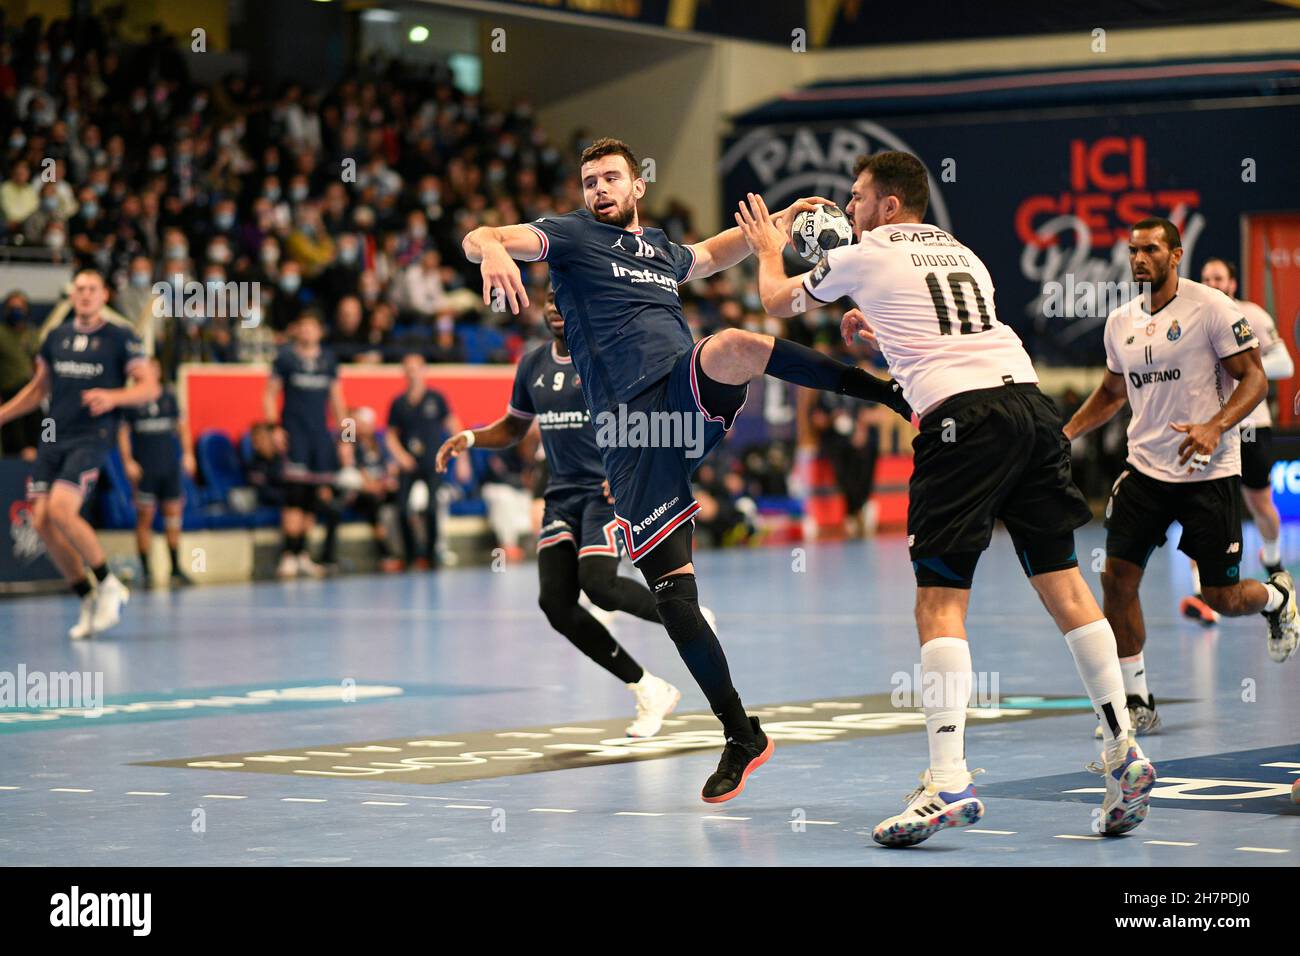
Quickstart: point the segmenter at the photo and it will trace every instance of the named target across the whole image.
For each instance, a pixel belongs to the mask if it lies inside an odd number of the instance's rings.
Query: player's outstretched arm
[[[805,312],[809,307],[809,297],[802,286],[802,276],[786,277],[782,257],[783,249],[789,241],[788,220],[782,225],[779,217],[772,217],[761,196],[749,192],[746,202],[742,201],[735,216],[739,231],[744,237],[747,247],[753,251],[757,259],[759,294],[765,311],[775,317],[786,318]],[[813,200],[800,200],[808,203],[808,209],[817,203]],[[813,308],[822,303],[813,301]],[[789,209],[796,211],[797,203]]]
[[[514,314],[529,304],[526,290],[515,258],[530,261],[540,258],[543,252],[542,238],[536,230],[524,225],[514,225],[502,227],[478,227],[467,234],[462,242],[463,251],[469,261],[480,265],[483,282],[483,302],[491,307],[493,289],[500,289]]]
[[[1065,426],[1063,430],[1066,437],[1070,440],[1083,436],[1109,422],[1119,411],[1127,400],[1127,390],[1122,376],[1106,369],[1103,380]]]
[[[9,401],[0,405],[0,424],[4,424],[27,414],[36,409],[49,393],[51,382],[49,369],[43,359],[38,358],[36,362],[36,371],[29,383]]]
[[[529,429],[532,420],[507,413],[491,424],[480,429],[462,431],[454,435],[443,443],[436,456],[436,468],[439,473],[445,473],[450,460],[472,447],[480,446],[484,448],[496,450],[509,447],[517,443]]]

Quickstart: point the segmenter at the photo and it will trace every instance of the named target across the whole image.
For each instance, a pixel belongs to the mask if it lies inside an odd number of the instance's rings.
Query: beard
[[[634,204],[630,202],[625,206],[616,206],[614,210],[604,213],[598,212],[594,209],[590,210],[597,221],[624,229],[626,229],[633,219],[635,208]]]

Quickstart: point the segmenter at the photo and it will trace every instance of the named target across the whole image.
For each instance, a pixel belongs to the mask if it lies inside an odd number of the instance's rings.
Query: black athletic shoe
[[[707,803],[721,803],[736,797],[744,790],[746,780],[750,774],[769,759],[774,749],[774,742],[762,731],[757,718],[751,716],[749,720],[753,731],[753,743],[742,743],[728,737],[717,770],[709,777],[702,791],[702,799]]]
[[[182,571],[178,569],[172,572],[170,578],[170,584],[172,588],[176,588],[189,587],[194,585],[194,581]]]

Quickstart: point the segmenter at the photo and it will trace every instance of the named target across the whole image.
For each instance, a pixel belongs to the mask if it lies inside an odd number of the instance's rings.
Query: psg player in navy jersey
[[[286,493],[286,504],[282,513],[283,549],[276,575],[286,579],[302,574],[319,578],[326,570],[311,560],[305,545],[313,514],[319,509],[333,528],[339,516],[333,505],[332,481],[338,469],[337,450],[326,419],[327,407],[341,424],[348,412],[338,377],[338,361],[331,351],[321,346],[322,322],[315,310],[303,310],[289,328],[291,343],[281,348],[274,361],[263,398],[266,419],[275,422],[277,397],[283,392],[281,421],[288,438],[288,451],[282,477]]]
[[[53,562],[82,601],[79,620],[68,633],[74,639],[85,639],[116,625],[130,593],[108,569],[104,553],[90,524],[79,515],[86,496],[91,492],[117,433],[119,409],[156,400],[160,393],[157,377],[132,329],[106,320],[104,310],[109,294],[103,275],[89,268],[74,275],[71,297],[73,316],[49,332],[39,348],[34,377],[15,397],[0,407],[0,424],[27,414],[49,397],[49,422],[38,451],[28,491],[32,504],[34,525]],[[90,566],[97,584],[88,581],[84,567]]]
[[[173,587],[189,586],[193,583],[181,567],[179,556],[179,540],[183,516],[182,470],[193,479],[196,470],[192,439],[181,414],[175,393],[165,387],[157,400],[125,410],[117,441],[124,466],[133,488],[137,517],[136,529],[137,547],[142,569],[141,583],[146,588],[152,585],[150,554],[154,516],[161,506],[170,560],[170,582]],[[161,376],[161,366],[156,358],[150,358],[155,375]]]
[[[583,653],[629,686],[636,698],[636,718],[627,729],[628,737],[656,736],[664,719],[681,699],[679,690],[647,671],[622,648],[602,623],[578,603],[580,590],[597,606],[607,611],[621,610],[648,621],[659,621],[654,596],[643,586],[618,574],[619,558],[617,525],[593,425],[564,336],[564,321],[556,307],[553,295],[548,295],[544,316],[554,341],[531,351],[519,361],[507,413],[486,428],[460,432],[443,443],[437,454],[437,468],[445,472],[449,459],[472,447],[501,449],[517,443],[536,420],[550,472],[544,496],[545,506],[538,542],[539,603],[551,625]]]
[[[660,619],[724,728],[726,743],[717,771],[706,781],[701,797],[711,804],[731,799],[743,790],[747,776],[770,757],[773,745],[755,718],[748,717],[732,683],[722,646],[701,612],[692,559],[691,520],[698,509],[689,478],[705,454],[719,443],[745,402],[748,381],[762,375],[886,404],[910,418],[911,412],[894,384],[792,342],[732,328],[694,342],[682,312],[678,284],[717,273],[745,259],[751,252],[742,231],[735,227],[688,247],[671,242],[661,230],[640,227],[636,206],[647,190],[634,154],[624,142],[606,138],[592,142],[579,159],[585,209],[530,224],[474,229],[462,242],[467,259],[481,264],[485,304],[499,294],[515,313],[528,300],[516,260],[548,262],[567,342],[590,410],[598,420],[598,442],[630,555],[652,587]],[[798,201],[772,217],[787,235],[794,214],[829,201],[815,197]],[[640,422],[676,430],[677,439],[649,443]],[[600,426],[612,416],[632,426],[611,436]]]

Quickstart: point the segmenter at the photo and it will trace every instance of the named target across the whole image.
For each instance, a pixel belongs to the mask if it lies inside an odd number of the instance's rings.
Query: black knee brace
[[[670,637],[678,645],[692,641],[710,629],[700,609],[696,579],[693,574],[680,574],[661,578],[652,588],[659,617]]]

